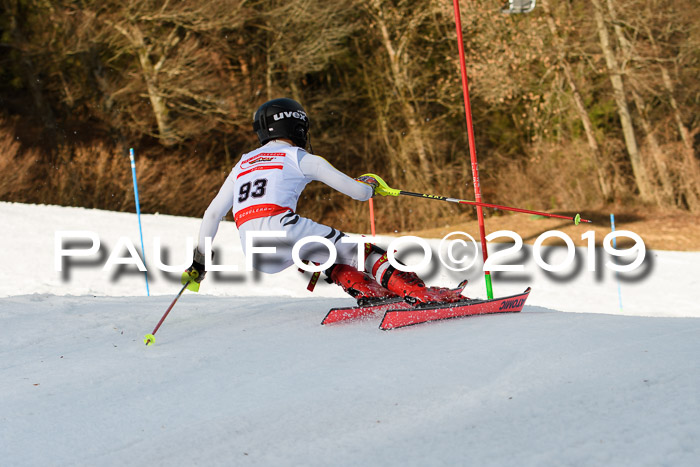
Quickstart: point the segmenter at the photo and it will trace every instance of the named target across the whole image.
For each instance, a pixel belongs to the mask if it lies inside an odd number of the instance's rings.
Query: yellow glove
[[[199,252],[197,248],[195,248],[194,252],[192,265],[184,271],[181,277],[181,283],[183,284],[189,283],[186,289],[196,292],[198,292],[201,281],[205,278],[206,274],[204,255]]]

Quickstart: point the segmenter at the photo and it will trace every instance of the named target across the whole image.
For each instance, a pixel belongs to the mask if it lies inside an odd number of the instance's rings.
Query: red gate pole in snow
[[[464,103],[465,109],[472,172],[474,185],[475,197],[475,201],[481,203],[482,199],[481,194],[477,159],[470,101],[468,87],[468,82],[465,57],[459,4],[459,0],[453,0],[458,43]],[[483,211],[482,206],[476,206],[484,263],[485,263],[488,257]],[[488,299],[493,299],[493,292],[490,271],[485,271],[485,279]]]

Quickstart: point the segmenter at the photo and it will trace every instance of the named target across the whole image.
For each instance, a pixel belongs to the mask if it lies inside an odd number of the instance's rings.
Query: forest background
[[[240,155],[258,146],[251,127],[253,111],[268,99],[285,96],[301,101],[310,115],[313,150],[353,177],[368,172],[380,173],[391,186],[407,190],[474,199],[452,2],[445,0],[280,0],[116,1],[0,0],[0,200],[90,207],[119,211],[135,211],[128,148],[135,147],[142,211],[200,217]],[[531,14],[502,14],[499,0],[461,1],[462,20],[483,201],[540,210],[587,211],[611,206],[700,212],[700,3],[696,0],[539,0]],[[380,199],[375,205],[384,231],[419,229],[474,217],[473,209],[417,199]],[[316,182],[303,193],[298,212],[349,231],[367,231],[366,207]]]

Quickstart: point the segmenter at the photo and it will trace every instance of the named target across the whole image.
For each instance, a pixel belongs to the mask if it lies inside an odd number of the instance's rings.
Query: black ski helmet
[[[269,101],[261,105],[257,110],[254,116],[253,129],[256,133],[262,146],[273,139],[280,138],[290,139],[296,145],[305,149],[307,145],[310,123],[306,113],[302,106],[294,100],[287,98],[277,98]]]

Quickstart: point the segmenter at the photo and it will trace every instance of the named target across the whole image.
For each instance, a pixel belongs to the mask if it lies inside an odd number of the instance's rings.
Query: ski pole
[[[374,174],[365,174],[373,177],[380,183],[380,187],[376,189],[376,192],[384,196],[396,196],[403,195],[450,202],[498,209],[517,212],[539,215],[541,216],[571,220],[577,225],[581,222],[592,223],[592,220],[582,219],[579,213],[572,217],[542,212],[493,204],[452,198],[442,196],[419,193],[412,192],[390,188],[381,178]]]
[[[581,222],[590,223],[593,221],[585,219],[582,219],[579,213],[572,217],[524,209],[486,203],[480,202],[470,201],[428,194],[416,193],[400,190],[400,195],[419,197],[463,204],[473,205],[516,212],[533,214],[548,217],[572,220],[577,225]]]
[[[175,304],[180,297],[191,281],[187,281],[183,286],[162,317],[151,333],[145,336],[144,342],[147,346],[155,343],[155,338],[154,336],[158,330],[161,325],[164,321]]]

